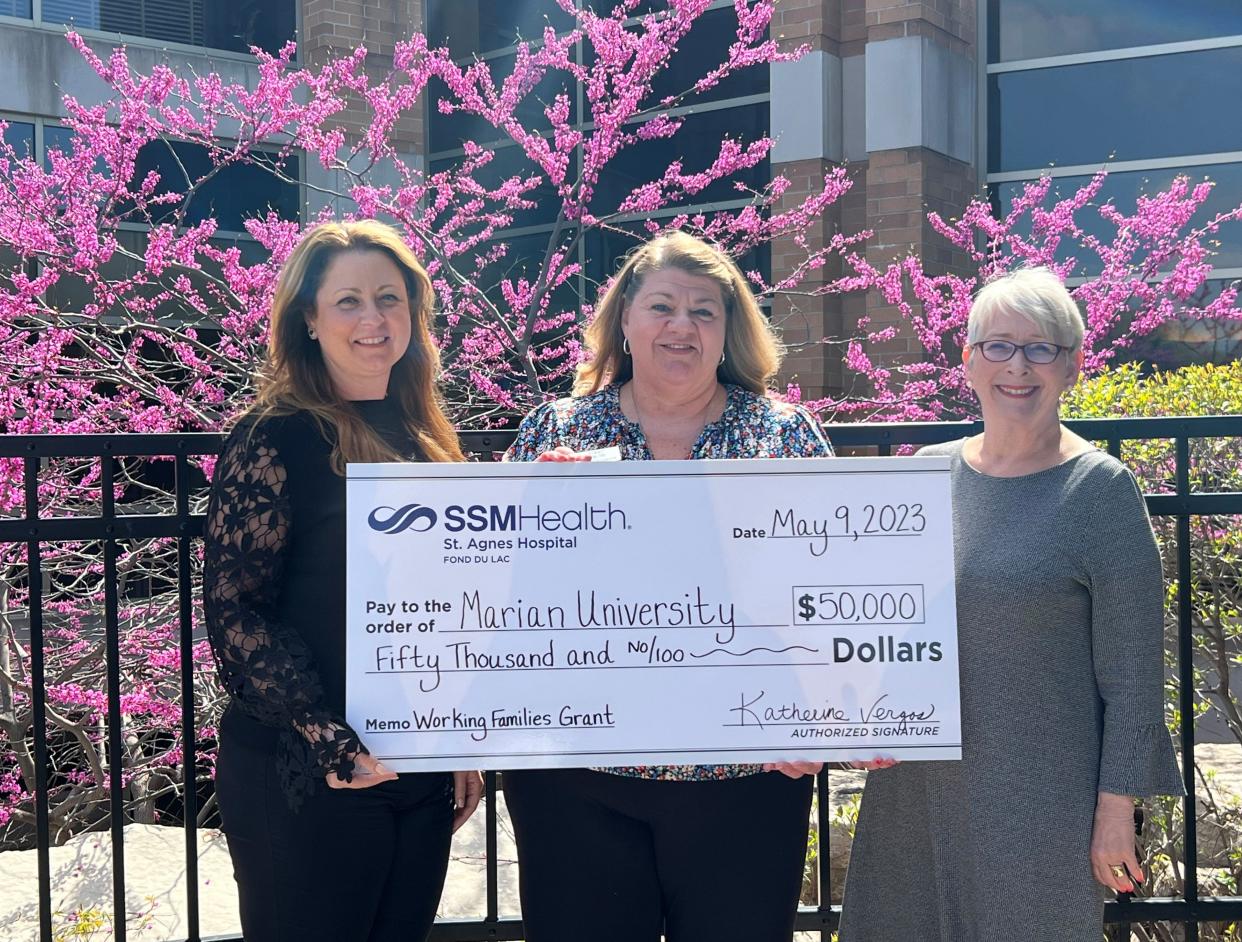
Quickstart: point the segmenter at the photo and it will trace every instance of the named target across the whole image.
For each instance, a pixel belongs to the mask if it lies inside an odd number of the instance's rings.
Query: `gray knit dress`
[[[1089,852],[1097,790],[1129,795],[1182,794],[1181,780],[1163,714],[1162,603],[1161,562],[1142,498],[1131,473],[1106,453],[1091,450],[1051,469],[1011,479],[981,475],[962,460],[962,442],[923,449],[922,454],[951,456],[952,466],[963,745],[961,762],[909,762],[868,774],[846,885],[840,942],[1100,942],[1104,891],[1092,877]]]

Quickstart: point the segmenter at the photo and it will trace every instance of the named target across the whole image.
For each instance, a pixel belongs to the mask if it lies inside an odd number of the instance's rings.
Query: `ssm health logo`
[[[417,532],[426,532],[436,524],[438,517],[436,511],[430,507],[416,503],[412,503],[398,508],[383,506],[375,508],[368,517],[368,524],[374,530],[388,534],[397,534],[410,530]]]
[[[528,507],[519,504],[499,505],[450,505],[442,509],[442,516],[433,508],[413,502],[397,508],[389,506],[376,507],[368,516],[368,524],[375,531],[392,535],[410,531],[421,534],[435,527],[442,517],[442,527],[449,532],[520,532],[527,530],[550,532],[604,531],[629,529],[625,511],[609,502],[602,506],[585,503],[579,506],[549,508],[539,505]]]

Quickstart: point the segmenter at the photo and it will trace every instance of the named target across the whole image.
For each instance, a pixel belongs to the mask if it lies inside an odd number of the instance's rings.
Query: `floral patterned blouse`
[[[726,404],[721,417],[705,426],[689,457],[696,459],[805,457],[831,457],[832,451],[818,424],[805,409],[762,396],[734,385],[726,385]],[[653,460],[641,427],[624,416],[620,403],[620,385],[611,385],[591,395],[554,401],[536,408],[522,421],[516,440],[505,455],[505,460],[532,461],[543,453],[563,445],[578,451],[617,445],[624,460]],[[758,773],[762,767],[756,764],[737,765],[709,765],[618,767],[598,770],[634,777],[676,781],[698,781],[733,778]]]

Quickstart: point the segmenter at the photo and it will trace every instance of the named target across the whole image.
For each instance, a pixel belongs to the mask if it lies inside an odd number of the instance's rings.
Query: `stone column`
[[[966,261],[929,227],[925,213],[934,210],[947,218],[958,216],[977,190],[975,123],[977,86],[975,0],[865,0],[866,149],[869,157],[866,178],[867,226],[877,233],[868,246],[868,261],[877,266],[914,251],[929,271],[966,270]],[[873,350],[889,365],[920,359],[923,352],[917,340],[907,332]],[[884,308],[875,296],[867,299],[873,327],[902,321],[897,309]]]
[[[776,142],[771,156],[773,177],[781,173],[792,181],[778,209],[790,209],[821,188],[824,176],[847,157],[845,126],[850,116],[846,114],[844,86],[847,80],[842,59],[842,0],[778,0],[771,32],[785,51],[809,44],[811,51],[796,62],[774,64],[771,69],[771,132]],[[839,388],[843,382],[840,350],[821,341],[841,336],[844,329],[840,298],[779,297],[773,302],[772,317],[789,349],[780,381],[798,383],[807,396],[820,396],[825,389]],[[801,262],[807,253],[790,239],[773,242],[771,264],[773,280],[779,280]],[[808,235],[810,248],[822,247],[843,225],[845,207],[840,204],[832,206]],[[805,282],[809,288],[839,274],[839,269],[827,268],[812,272]]]
[[[839,227],[848,233],[870,228],[876,234],[867,246],[867,258],[876,266],[914,250],[932,271],[962,264],[925,222],[925,212],[932,208],[950,217],[959,214],[978,187],[975,167],[975,0],[778,0],[772,31],[785,49],[809,43],[813,51],[806,59],[772,67],[773,174],[784,173],[795,182],[785,197],[787,204],[804,197],[828,169],[844,160],[855,186],[811,237],[813,242],[824,239]],[[841,347],[807,342],[851,336],[858,318],[865,310],[877,326],[897,320],[896,312],[880,308],[877,297],[777,302],[773,314],[792,348],[781,379],[799,382],[808,397],[842,393],[852,385],[841,364]],[[918,358],[917,341],[905,334],[873,351],[888,363]],[[773,246],[773,277],[779,279],[795,262],[796,246]]]

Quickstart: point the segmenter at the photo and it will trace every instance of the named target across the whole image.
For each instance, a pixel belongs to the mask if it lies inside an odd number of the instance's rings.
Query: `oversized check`
[[[760,762],[785,759],[960,759],[959,693],[948,458],[914,457],[660,462],[350,465],[348,474],[347,717],[370,750],[398,771]]]

